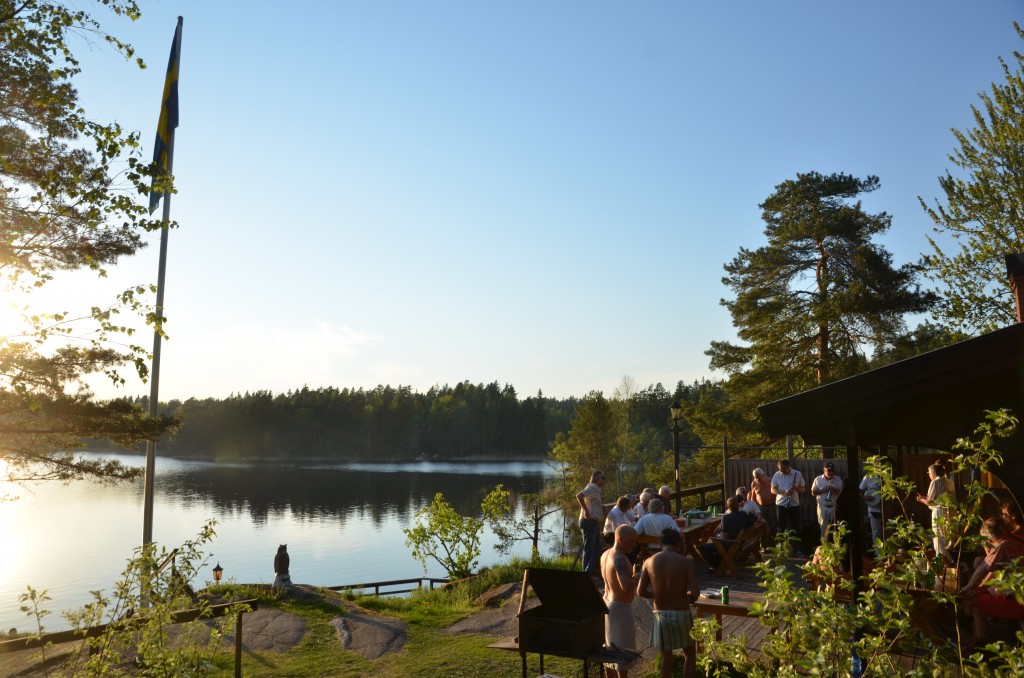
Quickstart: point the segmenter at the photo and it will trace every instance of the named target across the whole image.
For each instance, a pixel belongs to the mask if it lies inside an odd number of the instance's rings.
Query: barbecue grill
[[[521,603],[519,617],[519,644],[521,651],[585,659],[604,645],[604,620],[608,610],[590,575],[586,573],[538,568],[526,568],[520,600],[525,601],[528,586],[533,588],[541,605],[523,612]]]
[[[540,671],[544,674],[544,654],[549,655],[583,660],[583,676],[589,675],[590,661],[625,667],[633,664],[640,655],[634,651],[608,647],[604,647],[604,621],[608,610],[591,576],[585,573],[527,567],[524,572],[518,613],[520,634],[489,645],[493,649],[518,652],[521,658],[523,678],[527,677],[527,653],[540,654]],[[540,604],[529,610],[524,610],[528,587],[532,587]]]

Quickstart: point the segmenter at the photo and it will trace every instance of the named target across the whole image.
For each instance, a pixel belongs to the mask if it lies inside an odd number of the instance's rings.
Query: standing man
[[[826,462],[823,467],[823,473],[814,479],[811,489],[811,493],[817,500],[817,515],[820,528],[820,538],[824,540],[827,528],[835,521],[835,509],[838,498],[843,488],[842,479],[834,475],[834,463]]]
[[[592,474],[590,483],[575,496],[581,508],[579,520],[579,524],[583,539],[583,571],[597,577],[600,573],[599,561],[601,553],[601,527],[605,518],[601,491],[605,484],[605,477],[602,471],[596,470]]]
[[[778,522],[776,502],[771,490],[771,478],[760,468],[754,468],[753,473],[753,478],[750,491],[750,499],[758,504],[765,519],[768,524],[768,530],[764,546],[770,546],[778,527]]]
[[[605,588],[604,598],[609,611],[605,620],[606,646],[636,651],[635,626],[632,605],[640,577],[639,573],[633,574],[629,556],[635,548],[637,543],[636,532],[630,525],[622,525],[616,528],[614,547],[604,552],[601,558],[601,572]],[[617,665],[605,664],[605,676],[611,678],[616,675],[620,678],[627,678],[628,666],[620,669]]]
[[[643,564],[637,592],[641,596],[652,600],[654,611],[650,634],[650,643],[661,655],[660,678],[672,677],[673,649],[682,648],[684,656],[684,678],[692,678],[695,674],[695,644],[691,636],[693,617],[690,606],[699,596],[697,575],[693,560],[683,555],[685,544],[683,536],[674,530],[666,529],[661,536],[662,550],[646,559]]]
[[[799,537],[800,521],[799,504],[800,500],[799,495],[804,492],[806,488],[804,480],[799,471],[792,469],[788,459],[783,459],[778,462],[778,470],[771,479],[771,492],[774,496],[778,514],[778,527],[779,531],[787,530],[796,533]]]

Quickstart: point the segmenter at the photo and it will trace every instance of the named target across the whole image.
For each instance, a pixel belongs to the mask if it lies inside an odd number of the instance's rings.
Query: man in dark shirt
[[[735,495],[726,500],[727,511],[722,518],[718,537],[733,542],[738,536],[740,531],[755,525],[756,519],[751,513],[742,510],[743,504],[743,498]],[[700,545],[700,551],[712,572],[718,567],[721,561],[721,557],[713,543],[709,541]],[[723,544],[727,549],[730,544]]]

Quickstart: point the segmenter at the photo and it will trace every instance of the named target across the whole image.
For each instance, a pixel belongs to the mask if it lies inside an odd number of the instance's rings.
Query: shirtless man
[[[622,649],[636,650],[634,617],[632,607],[640,574],[634,575],[628,556],[636,547],[637,533],[631,525],[621,525],[615,529],[615,538],[614,547],[605,551],[601,557],[600,567],[605,587],[605,601],[609,610],[605,623],[606,637],[606,645]],[[605,665],[605,673],[607,678],[617,675],[621,678],[627,678],[628,666],[620,669],[615,665]]]
[[[684,537],[674,530],[666,529],[661,536],[662,550],[644,561],[637,590],[638,595],[653,600],[654,616],[651,627],[650,644],[661,653],[660,678],[672,677],[673,649],[682,648],[684,656],[684,678],[694,678],[696,654],[694,641],[689,637],[694,619],[689,605],[697,600],[699,593],[697,576],[694,562],[683,554],[685,546]]]

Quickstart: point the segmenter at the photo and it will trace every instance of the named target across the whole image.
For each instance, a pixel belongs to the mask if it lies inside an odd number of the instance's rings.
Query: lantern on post
[[[222,578],[223,569],[218,562],[212,571],[215,582],[220,582]]]
[[[680,494],[681,490],[680,461],[679,434],[681,430],[679,425],[679,421],[682,416],[682,407],[677,399],[670,406],[671,425],[670,430],[672,437],[674,460],[676,503],[675,512],[678,516],[681,512],[681,498]]]

